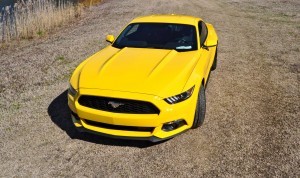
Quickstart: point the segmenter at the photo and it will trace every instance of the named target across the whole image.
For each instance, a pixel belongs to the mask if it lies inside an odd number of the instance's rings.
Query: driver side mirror
[[[106,37],[106,41],[110,43],[113,43],[115,39],[113,35],[107,35]]]

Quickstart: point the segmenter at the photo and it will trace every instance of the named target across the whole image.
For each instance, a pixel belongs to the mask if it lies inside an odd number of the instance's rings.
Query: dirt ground
[[[81,20],[41,39],[23,41],[18,45],[0,49],[0,138],[0,177],[74,177],[235,177],[300,177],[300,102],[299,97],[300,47],[300,2],[296,0],[222,0],[191,0],[187,1],[173,0],[153,0],[149,1],[133,0],[110,0],[89,9]],[[211,74],[207,90],[207,115],[203,127],[189,131],[170,140],[159,144],[137,141],[115,140],[89,134],[78,134],[71,125],[66,96],[70,74],[81,61],[107,45],[104,39],[108,33],[116,35],[133,17],[157,13],[171,13],[195,15],[214,25],[219,35],[218,69]]]

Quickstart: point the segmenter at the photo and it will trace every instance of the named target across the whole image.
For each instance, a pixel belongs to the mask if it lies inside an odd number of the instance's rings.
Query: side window
[[[201,48],[203,46],[208,34],[208,32],[206,24],[202,21],[200,21],[198,26],[200,35],[200,44]]]

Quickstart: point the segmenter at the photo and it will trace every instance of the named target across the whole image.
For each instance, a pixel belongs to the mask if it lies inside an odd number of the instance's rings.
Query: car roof
[[[182,24],[197,25],[199,20],[201,20],[201,19],[196,17],[184,15],[170,14],[168,14],[163,15],[156,15],[144,16],[138,17],[131,21],[131,23],[139,23],[144,22],[153,23],[157,22],[158,23],[173,23]]]

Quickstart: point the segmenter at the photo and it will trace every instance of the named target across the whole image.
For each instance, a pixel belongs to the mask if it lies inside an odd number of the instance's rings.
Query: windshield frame
[[[170,50],[175,50],[178,52],[183,52],[196,51],[199,49],[198,34],[198,30],[196,26],[192,24],[175,23],[163,22],[135,22],[127,25],[118,36],[111,45],[113,47],[120,49],[122,49],[126,47],[129,48],[135,48],[152,49]],[[138,24],[161,24],[172,25],[176,25],[191,26],[189,27],[193,28],[194,34],[194,38],[193,36],[195,43],[194,45],[195,47],[191,49],[185,49],[161,48],[151,47],[133,46],[135,47],[129,46],[123,46],[121,47],[116,44],[116,43],[121,37],[125,32],[127,32],[129,26],[135,25]]]

